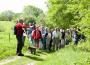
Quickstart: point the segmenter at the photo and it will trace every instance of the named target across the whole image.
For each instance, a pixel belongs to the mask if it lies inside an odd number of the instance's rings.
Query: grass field
[[[16,38],[13,32],[13,28],[15,24],[13,23],[15,22],[7,21],[0,21],[0,30],[3,32],[0,32],[0,60],[4,58],[8,58],[6,57],[14,55],[16,54],[16,47],[17,43]],[[26,46],[25,47],[23,50],[27,49],[26,48]],[[26,45],[27,45],[28,44],[24,44]]]

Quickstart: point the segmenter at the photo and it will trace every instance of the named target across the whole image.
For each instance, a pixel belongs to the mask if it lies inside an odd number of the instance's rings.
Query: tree
[[[45,21],[46,15],[43,13],[39,15],[37,19],[38,23],[37,21],[37,24],[42,25],[46,25]]]
[[[7,17],[4,15],[0,14],[0,21],[8,21],[8,17]]]
[[[31,23],[29,22],[33,23],[37,23],[41,24],[43,23],[39,23],[41,18],[42,18],[41,15],[45,13],[42,12],[44,11],[34,6],[28,5],[29,6],[25,6],[23,10],[23,14],[20,16],[23,17],[28,20],[24,20],[27,22],[25,23]]]
[[[13,18],[14,14],[15,13],[9,10],[7,11],[5,11],[1,13],[1,15],[0,19],[3,20],[5,20],[8,21],[6,20],[11,21]]]
[[[56,24],[52,26],[57,27],[55,26],[63,28],[68,28],[72,25],[76,25],[77,23],[81,22],[83,18],[84,18],[87,13],[88,15],[88,12],[87,12],[90,6],[89,7],[90,4],[89,3],[90,1],[88,0],[48,0],[49,6],[50,4],[47,18],[48,22],[46,23],[50,22],[52,25],[53,23]]]
[[[15,13],[14,17],[13,15],[13,20],[15,21],[20,18],[20,16],[23,14],[21,13]]]
[[[23,15],[28,16],[33,16],[37,17],[42,13],[44,12],[40,9],[36,7],[29,5],[27,6],[25,6],[23,11]]]

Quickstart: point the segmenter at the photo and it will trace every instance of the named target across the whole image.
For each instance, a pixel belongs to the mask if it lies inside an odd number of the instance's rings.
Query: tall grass
[[[50,54],[49,53],[44,61],[39,61],[41,62],[36,63],[36,65],[90,65],[90,53],[88,52],[83,51],[78,48],[77,47],[73,45],[70,45],[66,47],[62,49],[61,49],[58,51],[54,53]]]
[[[14,22],[8,21],[0,21],[0,25],[3,25],[1,26],[0,27],[3,31],[0,32],[0,60],[4,58],[7,58],[8,56],[12,56],[16,54],[16,48],[17,42],[16,37],[13,32]],[[28,44],[25,44],[25,48],[22,50],[26,51],[27,45]],[[26,43],[27,43],[27,42],[26,41]]]

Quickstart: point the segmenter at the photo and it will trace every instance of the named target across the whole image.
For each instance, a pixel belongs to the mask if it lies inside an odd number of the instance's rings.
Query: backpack
[[[14,35],[16,35],[16,26],[14,26]]]
[[[39,31],[34,30],[33,35],[32,33],[32,38],[35,39],[40,39],[41,37],[41,31],[37,30]]]

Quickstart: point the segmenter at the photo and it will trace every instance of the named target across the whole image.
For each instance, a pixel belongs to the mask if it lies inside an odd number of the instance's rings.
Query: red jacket
[[[39,30],[34,30],[32,36],[33,39],[40,39],[41,37],[41,31]]]
[[[17,23],[16,26],[16,35],[21,36],[22,36],[24,31],[23,28],[23,24],[21,23]]]
[[[23,28],[29,28],[29,25],[23,24]]]

